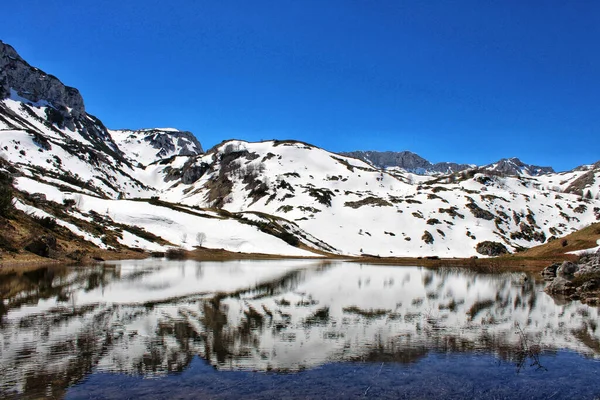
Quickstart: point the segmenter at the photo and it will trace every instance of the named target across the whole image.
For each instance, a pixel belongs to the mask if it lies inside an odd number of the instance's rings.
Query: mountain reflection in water
[[[54,267],[18,274],[0,276],[0,396],[62,396],[68,387],[92,372],[110,372],[156,376],[186,369],[196,355],[221,370],[298,371],[330,363],[351,361],[411,363],[435,353],[483,352],[514,363],[517,368],[532,364],[539,355],[566,349],[594,358],[600,358],[600,332],[597,328],[598,309],[576,302],[560,304],[543,292],[543,283],[530,278],[524,281],[521,274],[479,274],[460,269],[428,269],[417,267],[395,267],[311,260],[209,262],[145,260],[135,260],[82,268]]]

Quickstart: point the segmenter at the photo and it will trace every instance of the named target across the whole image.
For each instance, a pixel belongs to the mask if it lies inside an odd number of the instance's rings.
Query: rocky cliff
[[[340,154],[362,160],[369,163],[378,168],[398,167],[410,172],[421,174],[451,173],[461,171],[473,167],[473,165],[465,164],[460,164],[449,162],[432,163],[418,155],[412,152],[408,151],[395,152],[391,151],[380,152],[376,151],[354,151],[350,152],[345,152]]]

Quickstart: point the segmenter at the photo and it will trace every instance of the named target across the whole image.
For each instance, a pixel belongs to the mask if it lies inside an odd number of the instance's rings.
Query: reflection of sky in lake
[[[534,348],[545,354],[560,349],[567,349],[596,358],[600,357],[600,333],[597,329],[598,309],[575,302],[560,304],[543,292],[543,283],[514,274],[483,275],[455,269],[428,270],[423,268],[380,266],[337,262],[305,261],[166,262],[158,260],[112,262],[102,267],[48,270],[40,273],[1,279],[0,286],[3,298],[0,357],[0,393],[20,393],[50,388],[54,394],[85,376],[90,370],[158,375],[186,369],[195,355],[199,355],[220,370],[298,370],[335,362],[359,361],[388,362],[414,362],[426,358],[429,352],[482,352],[516,363],[522,362],[524,345]]]

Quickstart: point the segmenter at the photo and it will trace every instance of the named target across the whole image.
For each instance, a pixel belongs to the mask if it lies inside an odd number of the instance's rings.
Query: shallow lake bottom
[[[557,353],[540,356],[541,368],[527,364],[521,369],[514,363],[501,360],[491,355],[479,354],[429,354],[417,362],[409,364],[389,363],[367,363],[363,362],[326,364],[310,370],[285,374],[244,371],[218,371],[199,357],[195,357],[187,369],[178,374],[152,378],[105,373],[94,373],[67,392],[66,399],[106,399],[139,398],[152,399],[175,398],[181,399],[206,398],[233,399],[237,398],[264,399],[282,398],[291,399],[317,398],[340,399],[349,398],[430,399],[544,399],[554,398],[600,399],[600,362],[583,357],[573,352],[562,351]]]

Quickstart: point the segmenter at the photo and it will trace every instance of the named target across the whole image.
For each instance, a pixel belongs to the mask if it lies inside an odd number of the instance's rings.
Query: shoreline
[[[356,263],[363,263],[383,265],[416,266],[431,268],[458,267],[473,270],[484,273],[513,271],[522,272],[540,272],[551,263],[576,260],[577,256],[568,254],[549,256],[529,256],[507,255],[498,257],[482,258],[449,258],[427,257],[384,257],[362,256],[348,256],[325,254],[305,257],[254,253],[240,253],[219,249],[213,249],[197,248],[197,249],[178,253],[170,257],[163,253],[142,252],[129,250],[116,252],[108,250],[101,250],[89,253],[82,260],[44,258],[27,254],[12,256],[12,259],[0,259],[0,275],[10,273],[23,272],[47,266],[71,266],[90,265],[107,261],[154,258],[159,259],[165,257],[172,260],[219,261],[246,260],[287,260],[291,259],[306,260],[335,260]]]

